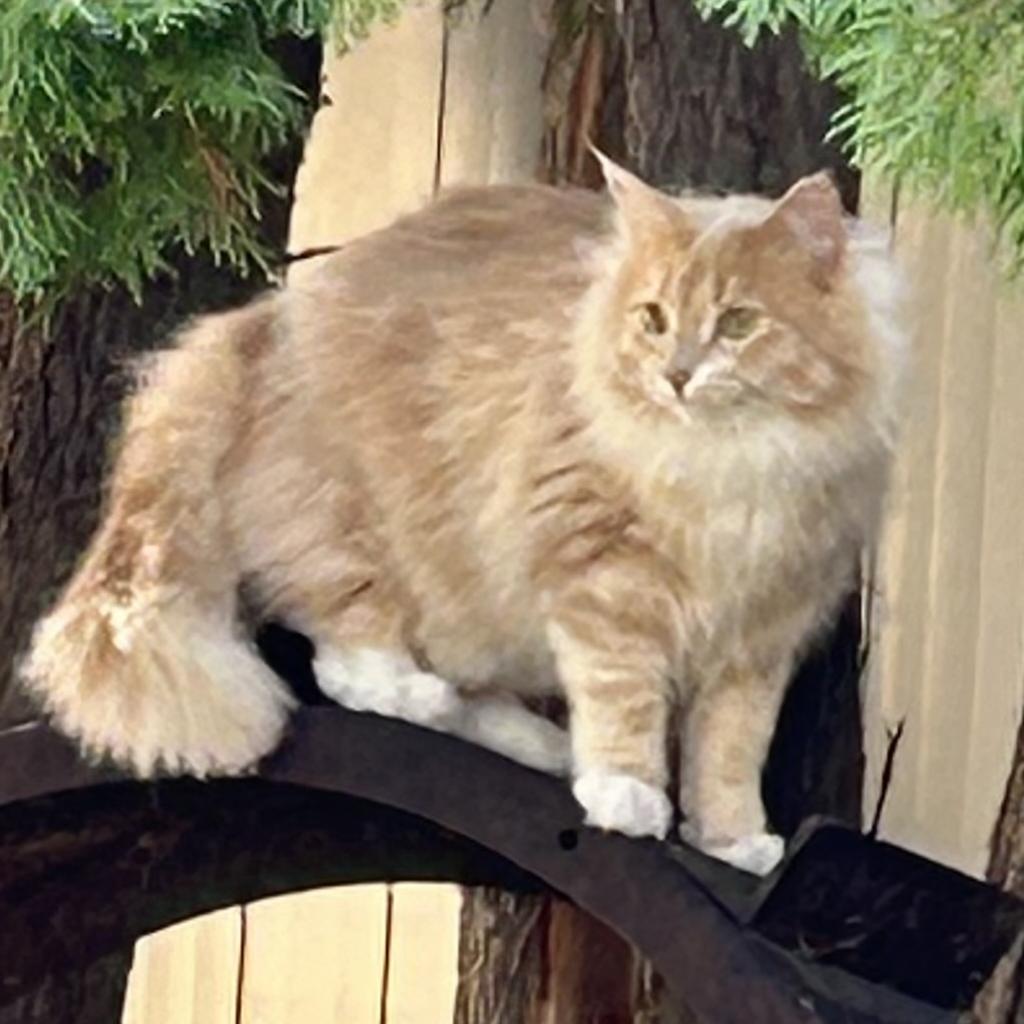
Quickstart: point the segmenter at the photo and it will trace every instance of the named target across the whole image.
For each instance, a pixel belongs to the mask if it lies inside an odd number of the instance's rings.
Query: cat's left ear
[[[693,234],[689,219],[677,203],[664,193],[646,184],[639,178],[617,164],[591,144],[591,151],[600,164],[610,194],[620,213],[624,227],[632,241],[670,237],[674,239],[689,240]]]
[[[811,278],[823,291],[831,288],[841,266],[847,242],[847,236],[841,199],[832,177],[825,171],[798,180],[775,205],[761,227],[761,231],[770,237],[797,247],[807,260]]]

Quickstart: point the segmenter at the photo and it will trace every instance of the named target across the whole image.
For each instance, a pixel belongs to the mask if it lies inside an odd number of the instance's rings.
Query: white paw
[[[455,687],[444,679],[427,672],[412,672],[401,678],[396,692],[403,706],[394,712],[396,716],[430,727],[441,728],[453,725],[464,712],[465,704]]]
[[[685,824],[680,827],[680,833],[683,839],[709,855],[730,864],[739,869],[760,876],[765,876],[771,872],[783,857],[785,846],[784,840],[779,836],[766,833],[757,833],[729,841],[703,842],[691,827]]]
[[[408,656],[370,650],[358,650],[354,652],[336,652],[328,650],[314,661],[314,669],[320,689],[332,700],[354,711],[367,711],[404,720],[429,727],[444,729],[454,726],[464,713],[464,703],[455,687],[432,673],[417,671]]]
[[[668,831],[672,817],[672,806],[664,791],[632,776],[613,772],[589,771],[578,777],[573,786],[573,794],[585,811],[585,824],[606,830],[620,832],[630,836],[652,836],[663,839]]]

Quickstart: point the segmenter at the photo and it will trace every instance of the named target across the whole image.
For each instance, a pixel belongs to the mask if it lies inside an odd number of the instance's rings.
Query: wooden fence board
[[[246,909],[239,1024],[381,1024],[388,922],[387,887],[382,885],[359,885],[288,895],[251,904]]]
[[[236,907],[203,916],[150,935],[136,944],[134,964],[129,979],[122,1024],[237,1024],[236,1012],[241,951],[242,911]]]
[[[896,252],[911,274],[914,347],[908,413],[875,580],[877,588],[867,694],[868,807],[875,803],[884,754],[886,728],[905,716],[907,721],[883,823],[882,835],[974,874],[983,874],[988,858],[988,842],[1009,769],[1024,692],[1024,454],[1024,286],[1005,282],[992,258],[991,235],[983,225],[969,225],[919,204],[904,204],[897,216]]]

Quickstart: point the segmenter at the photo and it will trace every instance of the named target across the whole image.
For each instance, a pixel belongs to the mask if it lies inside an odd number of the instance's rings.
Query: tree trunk
[[[0,1008],[0,1024],[114,1024],[121,1019],[128,977],[133,961],[134,950],[130,948],[106,955],[86,967],[50,977],[32,993]]]
[[[1012,766],[999,815],[993,833],[987,880],[1024,899],[1024,719],[1019,728]],[[976,1000],[972,1019],[980,1024],[1024,1024],[1024,936],[1021,936],[1004,958]]]
[[[545,74],[548,119],[542,164],[546,180],[601,187],[600,172],[586,150],[589,140],[652,183],[664,186],[750,191],[778,195],[798,178],[827,166],[834,173],[848,210],[857,209],[859,179],[836,148],[822,141],[840,97],[808,74],[793,31],[765,40],[752,50],[718,22],[702,20],[690,4],[676,0],[624,0],[618,5],[592,5],[582,24],[562,15],[580,7],[571,0],[556,0],[554,22],[576,27],[555,37]],[[859,686],[862,636],[859,595],[852,593],[834,629],[803,663],[785,703],[765,776],[765,799],[774,828],[789,836],[809,813],[825,813],[860,824],[863,764]],[[523,996],[510,1017],[488,1017],[486,993],[509,984],[508,963],[503,957],[461,978],[459,1024],[488,1024],[495,1020],[536,1024],[590,1022],[669,1023],[669,1013],[659,998],[660,983],[619,938],[581,913],[556,902],[545,910],[543,897],[531,897],[516,904],[513,923],[502,921],[524,949],[547,943],[542,1001]],[[463,917],[463,949],[487,950],[497,896],[472,894]],[[554,1006],[558,1016],[544,1016]]]
[[[519,1024],[528,1020],[543,997],[546,919],[550,912],[550,901],[541,896],[516,894],[497,889],[465,889],[460,919],[459,978],[454,1024]]]
[[[256,275],[245,279],[205,258],[178,252],[169,257],[175,272],[148,283],[138,304],[124,289],[94,290],[62,303],[47,329],[23,329],[10,297],[0,292],[0,726],[14,724],[35,714],[12,684],[16,656],[23,650],[34,621],[55,597],[96,524],[108,444],[118,424],[121,401],[131,380],[130,361],[159,343],[189,315],[239,304],[265,285]],[[289,79],[310,96],[317,96],[321,50],[319,42],[282,38],[274,52]],[[261,212],[260,235],[270,250],[284,255],[291,195],[268,196]],[[301,157],[303,140],[297,139],[266,162],[267,178],[290,188]]]
[[[618,935],[568,902],[544,896],[515,894],[493,889],[469,889],[464,892],[460,938],[459,971],[460,980],[454,1024],[681,1024],[685,1022],[666,1014],[661,1005],[661,982]]]
[[[598,921],[566,902],[554,901],[550,908],[546,939],[548,974],[543,999],[535,1019],[543,1024],[562,1024],[567,1021],[582,1024],[625,1024],[635,1021],[640,1024],[639,1012],[650,1004],[642,991],[642,984],[649,976],[642,962],[628,943]],[[659,1018],[647,1018],[652,1024]]]

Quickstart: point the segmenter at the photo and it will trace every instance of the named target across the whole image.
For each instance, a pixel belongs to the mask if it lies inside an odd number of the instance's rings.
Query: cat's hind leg
[[[267,614],[274,614],[303,631],[315,645],[314,673],[320,690],[330,699],[355,711],[377,713],[459,736],[543,771],[566,775],[569,765],[568,734],[540,715],[532,714],[512,696],[466,693],[418,663],[407,642],[411,603],[389,577],[373,531],[356,502],[343,503],[340,491],[334,504],[321,500],[303,513],[301,530],[279,528],[278,535],[297,539],[274,558],[260,548],[264,561],[256,572],[259,600]],[[286,509],[280,518],[288,524]]]
[[[455,735],[536,769],[558,775],[568,774],[571,760],[568,733],[545,718],[528,710],[511,694],[465,692],[433,672],[420,667],[404,642],[400,606],[379,580],[355,587],[350,580],[337,582],[336,594],[357,594],[349,602],[306,602],[305,627],[316,647],[314,672],[319,688],[331,700],[354,711],[375,713]]]
[[[402,650],[367,647],[337,647],[319,644],[313,668],[322,693],[338,704],[355,711],[376,713],[449,732],[463,715],[463,700],[454,686],[433,673],[420,670],[410,655]]]
[[[465,693],[432,672],[421,670],[407,652],[363,647],[346,650],[326,646],[313,663],[319,687],[327,697],[352,710],[377,713],[455,735],[537,769],[558,775],[568,774],[570,762],[569,740],[565,731],[543,717],[528,710],[512,695]]]
[[[470,693],[464,696],[465,707],[463,716],[453,731],[463,738],[479,744],[536,769],[560,776],[568,775],[571,768],[571,750],[568,732],[541,715],[530,711],[512,694],[482,694]]]

